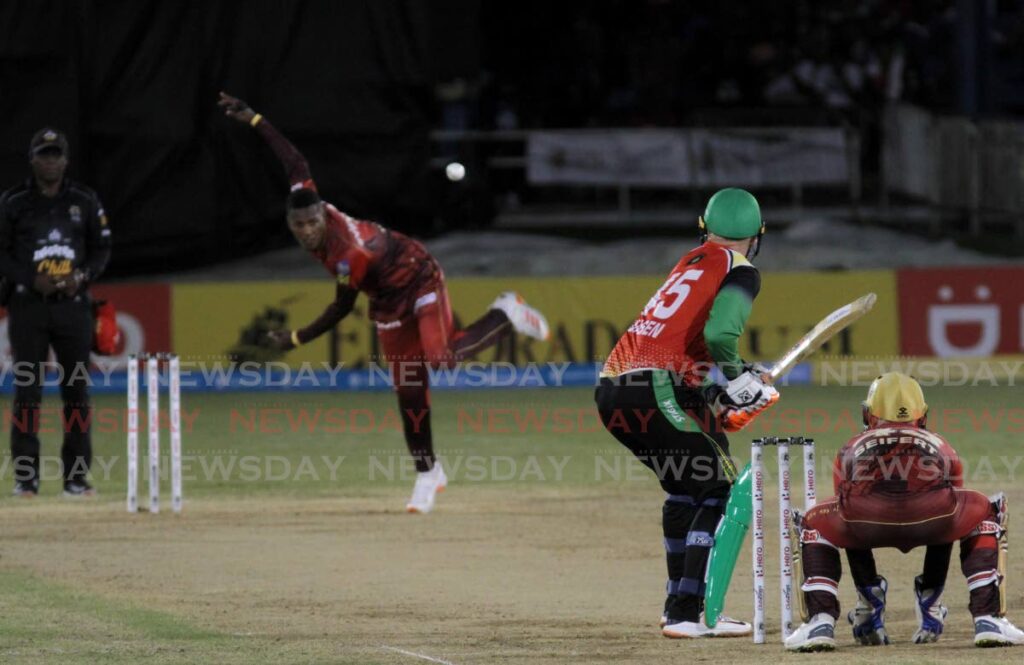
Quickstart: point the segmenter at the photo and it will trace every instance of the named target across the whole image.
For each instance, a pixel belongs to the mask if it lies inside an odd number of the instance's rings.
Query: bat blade
[[[777,361],[769,373],[769,382],[773,383],[789,371],[798,363],[812,354],[831,338],[861,318],[871,310],[877,299],[876,293],[869,293],[835,310],[819,322]]]

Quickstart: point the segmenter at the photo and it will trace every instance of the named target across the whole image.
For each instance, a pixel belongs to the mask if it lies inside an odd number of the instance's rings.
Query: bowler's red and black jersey
[[[381,322],[398,320],[412,314],[416,298],[433,288],[436,280],[444,279],[440,267],[421,243],[398,232],[390,230],[377,223],[353,218],[331,205],[326,203],[327,219],[326,237],[323,249],[313,253],[341,286],[359,290],[370,298],[370,317]]]
[[[441,267],[420,242],[373,222],[354,218],[326,203],[326,236],[323,248],[312,253],[336,279],[341,287],[361,291],[370,298],[370,317],[377,322],[395,321],[412,315],[417,298],[436,289],[437,282],[444,279]],[[317,190],[306,160],[298,150],[266,120],[262,119],[255,127],[283,163],[292,190],[303,188]]]

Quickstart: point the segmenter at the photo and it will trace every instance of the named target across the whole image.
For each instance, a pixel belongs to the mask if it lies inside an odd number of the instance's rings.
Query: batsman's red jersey
[[[604,365],[601,376],[613,376],[640,369],[660,369],[676,371],[691,386],[700,386],[713,362],[705,342],[703,331],[716,296],[722,283],[733,268],[750,264],[742,254],[713,242],[706,242],[683,256],[673,269],[665,282],[650,299],[638,317],[619,340]]]

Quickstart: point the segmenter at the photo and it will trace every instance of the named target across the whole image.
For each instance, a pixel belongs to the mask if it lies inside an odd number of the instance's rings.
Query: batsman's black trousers
[[[731,484],[723,471],[719,456],[729,454],[728,441],[699,390],[679,385],[671,386],[676,405],[681,408],[689,422],[686,426],[691,431],[681,430],[678,418],[674,419],[667,415],[654,390],[652,372],[647,370],[601,379],[594,395],[598,411],[604,425],[613,436],[654,472],[663,488],[669,495],[687,495],[698,502],[707,497],[726,497]]]
[[[90,299],[85,294],[70,298],[44,298],[35,293],[15,292],[8,306],[8,330],[14,363],[15,394],[12,407],[11,450],[15,481],[30,481],[39,477],[40,442],[39,437],[40,423],[54,429],[54,418],[41,419],[43,382],[47,380],[44,363],[52,346],[60,374],[60,389],[64,407],[59,429],[63,434],[62,459],[64,480],[84,480],[91,463],[90,421],[91,417],[88,377],[89,360],[93,333],[93,322]]]
[[[730,482],[723,471],[720,456],[728,455],[728,442],[699,391],[679,386],[666,372],[640,371],[601,380],[595,396],[600,416],[606,428],[656,475],[667,496],[661,511],[667,572],[665,619],[671,624],[684,621],[697,622],[703,607],[704,581],[708,556],[714,541],[714,533],[728,496]]]

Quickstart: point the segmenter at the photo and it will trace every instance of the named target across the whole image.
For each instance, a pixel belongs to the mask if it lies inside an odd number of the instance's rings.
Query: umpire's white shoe
[[[490,307],[501,311],[506,315],[516,332],[543,341],[549,339],[550,335],[548,322],[540,311],[526,304],[523,298],[515,292],[505,292],[500,294]]]
[[[443,491],[447,484],[447,478],[440,461],[435,461],[431,470],[418,473],[411,498],[406,507],[406,511],[410,513],[428,513],[433,509],[437,492]]]
[[[785,640],[785,648],[790,651],[803,652],[833,651],[836,647],[835,634],[835,619],[826,613],[819,613],[803,624]]]
[[[1024,645],[1024,632],[1004,617],[989,616],[975,617],[975,647],[1002,647],[1020,645]]]

